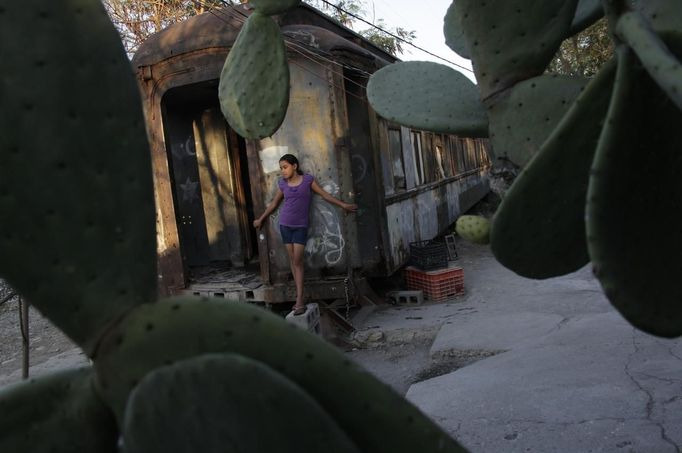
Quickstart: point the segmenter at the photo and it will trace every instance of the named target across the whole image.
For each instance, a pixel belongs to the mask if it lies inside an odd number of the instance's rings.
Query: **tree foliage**
[[[404,41],[408,41],[409,42],[416,38],[416,32],[412,30],[408,30],[401,27],[396,27],[387,32],[381,30],[379,29],[388,30],[388,28],[382,19],[379,19],[376,24],[380,29],[376,28],[370,28],[360,31],[361,35],[368,40],[381,48],[385,51],[395,56],[402,53]]]
[[[614,47],[608,31],[607,19],[602,19],[582,32],[569,38],[562,43],[559,50],[548,67],[548,72],[570,75],[578,75],[590,77],[596,74],[603,64],[613,56]]]
[[[222,6],[226,3],[231,4],[233,0],[155,0],[151,1],[133,0],[102,0],[106,10],[121,36],[124,46],[128,55],[134,54],[140,44],[150,35],[160,31],[172,24],[209,10],[210,8]]]
[[[172,24],[209,10],[241,2],[234,0],[155,0],[151,1],[135,0],[102,0],[108,14],[120,33],[125,49],[129,55],[133,55],[141,43],[150,35],[160,31]],[[358,33],[391,54],[395,55],[401,52],[403,42],[399,39],[410,40],[415,38],[415,32],[399,27],[389,29],[383,20],[379,19],[376,24],[385,31],[370,27],[362,30]],[[354,29],[359,21],[353,16],[363,16],[365,0],[335,0],[333,5],[329,2],[318,0],[303,0],[308,4],[318,9],[349,28]]]
[[[402,27],[389,28],[382,18],[375,20],[375,27],[369,26],[358,31],[359,34],[385,51],[395,56],[402,52],[404,41],[410,41],[416,38],[416,32],[413,30],[408,30]],[[335,0],[333,6],[330,1],[322,0],[303,0],[307,3],[325,13],[342,24],[354,30],[358,24],[369,25],[366,23],[358,20],[353,16],[363,16],[365,13],[365,0]]]

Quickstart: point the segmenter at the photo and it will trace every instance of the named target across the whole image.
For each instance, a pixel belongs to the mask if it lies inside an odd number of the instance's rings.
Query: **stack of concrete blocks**
[[[407,291],[394,291],[387,293],[387,297],[395,304],[402,305],[421,305],[424,299],[423,295],[423,291],[419,290],[409,290]]]
[[[286,321],[312,333],[318,335],[322,336],[320,321],[320,311],[317,303],[307,303],[305,313],[298,315],[294,315],[292,310],[286,317]]]

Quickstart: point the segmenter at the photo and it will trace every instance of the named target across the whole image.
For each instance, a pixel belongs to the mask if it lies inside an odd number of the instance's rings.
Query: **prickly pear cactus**
[[[4,63],[0,80],[0,257],[0,275],[83,348],[94,362],[93,369],[70,370],[0,390],[0,452],[119,452],[118,441],[123,438],[122,452],[131,452],[220,450],[231,451],[460,452],[464,450],[434,423],[394,391],[348,361],[339,350],[264,310],[253,306],[187,298],[156,301],[154,208],[150,157],[138,91],[127,56],[99,0],[0,1],[0,54]],[[278,43],[246,32],[245,37],[258,41],[251,49],[267,51]],[[176,415],[183,413],[192,423],[179,426]],[[241,81],[248,92],[257,94],[246,79]],[[254,23],[271,19],[256,12]],[[244,127],[250,127],[255,116],[250,116]]]
[[[478,98],[477,90],[472,82],[460,73],[446,66],[431,62],[416,62],[412,61],[386,66],[375,73],[368,84],[367,89],[368,98],[377,112],[387,119],[416,128],[473,136],[487,136],[487,120],[485,110]],[[420,80],[420,84],[414,85],[413,80]]]
[[[239,134],[246,138],[259,139],[272,135],[279,127],[285,118],[289,100],[289,71],[284,42],[278,25],[272,18],[256,11],[247,20],[228,55],[221,74],[219,86],[219,96],[222,113],[232,128]]]
[[[279,128],[284,120],[288,108],[290,88],[289,84],[290,76],[284,40],[278,24],[269,16],[283,13],[299,5],[301,0],[252,0],[248,2],[255,8],[255,12],[246,21],[227,57],[220,77],[219,88],[220,106],[225,119],[236,132],[245,138],[260,139],[270,136]]]
[[[244,451],[239,445],[250,445],[249,451],[292,453],[306,452],[359,453],[358,449],[327,412],[304,390],[279,373],[257,361],[235,354],[205,354],[158,368],[147,374],[132,392],[126,413],[123,442],[125,453],[149,453],[160,452],[193,453],[199,451]],[[297,430],[289,424],[280,422],[293,417],[300,422]],[[275,423],[253,423],[266,415]],[[220,429],[206,429],[208,424]],[[238,385],[224,385],[227,381]]]
[[[0,4],[0,53],[3,67],[0,82],[0,150],[2,154],[0,176],[0,273],[37,308],[90,354],[94,352],[97,337],[133,306],[156,299],[156,270],[153,185],[151,179],[151,161],[137,84],[117,33],[99,1],[78,0],[13,2],[2,0]],[[26,34],[27,26],[36,31]]]
[[[488,244],[490,241],[490,223],[488,219],[480,216],[466,215],[461,215],[456,222],[456,231],[459,236],[468,241],[479,244]]]
[[[489,132],[496,154],[504,156],[525,168],[509,190],[493,220],[491,230],[491,249],[501,263],[523,276],[543,279],[571,272],[590,262],[610,301],[634,326],[653,334],[669,337],[682,336],[681,292],[675,283],[681,276],[676,262],[682,254],[681,190],[679,185],[682,105],[682,4],[679,0],[585,0],[576,1],[490,0],[454,0],[445,17],[444,31],[447,44],[455,51],[472,58],[481,100],[488,114]],[[551,79],[541,74],[563,40],[606,16],[618,54],[590,83],[572,78]],[[387,100],[370,98],[371,104],[383,105]],[[419,108],[428,113],[429,104]]]

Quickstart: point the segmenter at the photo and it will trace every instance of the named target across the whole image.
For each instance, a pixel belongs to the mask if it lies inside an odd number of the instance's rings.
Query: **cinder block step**
[[[317,335],[321,335],[320,318],[320,313],[319,306],[316,302],[307,304],[305,313],[298,315],[294,315],[292,310],[286,317],[286,321],[295,325],[298,327],[308,331]]]

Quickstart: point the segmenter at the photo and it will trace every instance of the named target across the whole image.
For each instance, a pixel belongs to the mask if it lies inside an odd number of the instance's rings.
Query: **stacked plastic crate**
[[[405,269],[405,279],[409,290],[422,290],[426,299],[433,301],[441,301],[464,294],[464,276],[462,267],[448,267],[448,249],[445,243],[430,240],[410,243],[410,266]]]

